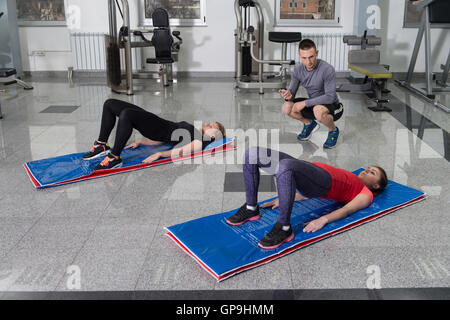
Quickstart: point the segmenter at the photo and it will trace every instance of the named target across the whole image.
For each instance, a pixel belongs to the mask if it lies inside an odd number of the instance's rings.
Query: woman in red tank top
[[[373,200],[373,197],[383,191],[387,184],[387,176],[385,172],[381,167],[375,166],[371,166],[362,171],[358,176],[349,171],[321,163],[313,162],[312,164],[321,168],[327,172],[331,177],[331,186],[327,194],[320,197],[330,199],[346,204],[341,208],[334,211],[329,214],[309,222],[304,228],[303,232],[315,232],[322,228],[327,224],[344,218],[353,213],[369,206]],[[279,198],[261,206],[276,208],[279,206]],[[295,196],[295,201],[306,200],[308,198],[297,192]]]
[[[257,196],[259,183],[260,169],[275,176],[278,194],[278,198],[272,202],[266,203],[263,207],[280,207],[278,220],[271,231],[258,243],[259,247],[270,250],[277,248],[285,242],[291,241],[295,236],[290,225],[290,219],[294,201],[317,197],[328,198],[343,203],[343,207],[310,222],[304,228],[303,232],[314,232],[320,229],[328,223],[344,218],[353,213],[369,206],[373,199],[373,195],[382,191],[387,184],[386,172],[380,167],[372,166],[364,170],[358,176],[349,171],[321,163],[312,163],[307,161],[296,159],[289,155],[278,151],[259,147],[253,147],[246,150],[243,171],[246,190],[246,203],[233,215],[226,220],[229,225],[238,226],[249,221],[254,221],[261,217],[257,202]]]

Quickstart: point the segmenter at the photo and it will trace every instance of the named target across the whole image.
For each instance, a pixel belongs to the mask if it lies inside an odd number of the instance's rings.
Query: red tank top
[[[332,179],[331,187],[329,193],[322,198],[328,198],[345,204],[349,202],[355,198],[358,194],[362,193],[369,194],[371,198],[371,203],[373,200],[373,195],[371,191],[367,188],[360,178],[351,172],[343,169],[336,168],[326,164],[315,162],[312,163],[323,169],[329,173]]]

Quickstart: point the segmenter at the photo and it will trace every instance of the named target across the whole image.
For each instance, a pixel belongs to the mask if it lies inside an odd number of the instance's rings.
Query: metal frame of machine
[[[433,75],[431,67],[431,37],[430,6],[437,1],[435,0],[425,0],[422,2],[417,4],[418,8],[423,10],[421,22],[416,40],[407,75],[405,80],[397,80],[396,83],[421,97],[428,102],[432,103],[446,112],[450,112],[450,108],[437,100],[434,93],[443,92],[450,92],[450,87],[446,84],[448,77],[450,66],[450,51],[449,53],[446,64],[440,66],[443,71],[443,75],[441,81],[437,83],[439,87],[433,87],[432,81],[433,79]],[[425,49],[425,67],[426,87],[424,90],[419,88],[414,87],[411,83],[419,52],[424,35]]]
[[[107,82],[113,91],[119,93],[123,93],[130,95],[134,95],[133,78],[149,78],[149,74],[145,73],[133,73],[132,66],[132,56],[131,52],[132,48],[152,47],[153,45],[151,41],[145,38],[144,34],[154,32],[147,29],[135,30],[131,30],[130,25],[129,5],[127,0],[120,0],[122,4],[122,10],[117,0],[108,0],[109,34],[105,36],[105,43],[107,55]],[[172,54],[176,62],[182,41],[179,36],[179,32],[173,34],[178,40],[172,44]],[[160,68],[160,74],[169,81],[173,80],[172,67],[168,67]],[[117,32],[116,5],[119,10],[123,20],[122,28]],[[124,50],[125,72],[124,76],[122,73],[120,54],[120,50]],[[130,39],[132,34],[141,37],[142,41],[134,42]]]
[[[235,33],[236,41],[236,87],[243,89],[259,89],[259,93],[263,94],[265,88],[278,89],[286,87],[286,72],[287,66],[295,64],[295,61],[286,59],[287,53],[287,42],[282,42],[282,60],[264,60],[264,18],[261,6],[257,1],[251,1],[235,0],[234,9],[237,21],[237,28]],[[243,71],[244,60],[242,56],[250,54],[252,60],[258,64],[258,72],[256,78],[254,74],[244,76]],[[265,64],[272,65],[280,65],[280,71],[277,75],[270,74],[264,79],[264,72],[263,67]],[[254,27],[250,25],[250,7],[256,8],[257,20],[257,40],[254,34],[256,33]],[[265,81],[265,80],[279,78],[279,81]],[[257,56],[254,49],[255,43],[257,48]],[[294,35],[299,35],[301,39],[300,33],[291,33]],[[291,43],[296,41],[287,41]]]

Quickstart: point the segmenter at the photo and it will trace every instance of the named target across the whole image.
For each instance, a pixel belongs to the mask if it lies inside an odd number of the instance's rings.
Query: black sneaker
[[[253,221],[258,219],[261,217],[260,212],[258,206],[255,211],[247,209],[246,204],[244,204],[235,214],[229,217],[226,221],[229,224],[234,226],[238,226],[243,224],[248,221]]]
[[[90,151],[82,156],[83,161],[84,160],[88,160],[95,159],[100,157],[105,156],[110,148],[107,144],[102,144],[95,141],[93,146]]]
[[[122,160],[119,156],[119,158],[115,158],[115,157],[109,154],[108,154],[103,161],[94,168],[94,171],[98,170],[102,170],[111,169],[122,167]]]
[[[291,226],[288,231],[285,231],[281,228],[283,227],[281,223],[277,222],[269,233],[267,233],[263,239],[258,243],[258,246],[264,249],[269,250],[273,250],[279,247],[284,243],[293,240],[295,235],[294,234]]]

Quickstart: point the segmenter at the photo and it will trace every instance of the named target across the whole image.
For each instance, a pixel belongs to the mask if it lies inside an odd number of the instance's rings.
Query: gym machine
[[[375,49],[367,49],[368,46],[372,46],[381,45],[382,41],[380,37],[372,36],[367,36],[367,29],[362,37],[351,35],[343,37],[343,42],[350,46],[360,46],[361,49],[355,50],[350,50],[348,54],[348,63],[349,69],[365,76],[364,80],[362,84],[342,84],[336,88],[336,92],[341,92],[362,93],[370,95],[372,101],[376,102],[376,106],[368,108],[374,112],[385,111],[389,112],[393,110],[384,105],[389,103],[389,99],[383,96],[390,92],[387,88],[387,81],[392,78],[392,74],[389,70],[389,66],[380,63],[380,51]]]
[[[449,53],[446,64],[441,66],[443,73],[441,80],[436,83],[440,86],[434,87],[432,83],[433,77],[431,66],[431,33],[430,31],[432,23],[439,24],[450,24],[450,1],[446,0],[424,0],[417,3],[418,9],[423,9],[422,17],[410,63],[407,75],[405,80],[397,80],[396,83],[421,97],[428,102],[432,103],[436,106],[447,112],[450,112],[450,108],[437,100],[435,93],[444,92],[450,92],[450,89],[447,84],[448,77],[450,66],[450,51]],[[416,88],[411,83],[415,67],[422,41],[425,35],[425,65],[426,87],[425,89]]]
[[[0,85],[4,85],[4,86],[8,85],[17,84],[22,87],[26,90],[30,90],[34,88],[33,87],[27,83],[16,77],[12,77],[17,74],[17,72],[15,68],[0,68]],[[12,27],[18,27],[10,21],[8,21],[10,29]],[[0,19],[4,18],[5,13],[2,11],[0,11]],[[3,116],[1,108],[1,101],[0,103],[0,119],[3,119]],[[6,89],[0,89],[0,94],[6,92]],[[8,28],[4,28],[3,25],[0,30],[8,30]]]
[[[9,85],[16,84],[22,87],[26,90],[32,90],[33,88],[31,85],[16,77],[17,71],[15,68],[0,68],[0,85]],[[5,12],[0,12],[0,20],[4,16]],[[12,27],[17,27],[15,24],[13,26],[9,25],[10,29]]]
[[[172,33],[179,41],[174,44],[174,42],[170,32],[169,16],[166,10],[161,8],[154,9],[152,16],[153,26],[155,27],[153,30],[153,36],[151,40],[152,43],[155,48],[155,58],[149,58],[145,61],[150,64],[160,64],[160,73],[162,76],[162,80],[163,86],[168,86],[169,82],[173,81],[173,76],[172,65],[175,61],[174,57],[179,51],[182,40],[179,31],[173,31]]]
[[[121,8],[117,0],[108,0],[109,34],[105,35],[107,80],[108,85],[115,93],[123,93],[130,95],[134,95],[133,78],[145,78],[149,75],[142,73],[133,73],[132,66],[132,56],[131,52],[132,48],[137,48],[152,47],[155,45],[143,35],[146,33],[153,33],[153,30],[130,30],[130,18],[128,0],[121,0],[122,6]],[[183,40],[179,37],[180,33],[175,30],[172,34],[179,40],[175,42],[172,42],[171,49],[173,60],[177,62],[178,53]],[[163,77],[164,86],[168,85],[168,81],[172,80],[172,69],[170,64],[170,67],[165,66],[161,66],[160,71]],[[123,21],[122,28],[117,32],[116,6],[118,9]],[[141,41],[132,41],[131,36],[140,37]],[[123,50],[124,63],[124,69],[121,61],[121,50]],[[123,74],[122,69],[125,71]]]
[[[264,94],[264,88],[278,89],[286,87],[286,71],[289,66],[295,64],[295,60],[287,60],[287,43],[301,42],[301,33],[295,32],[269,32],[269,41],[278,43],[282,43],[282,47],[281,60],[264,60],[264,18],[261,6],[257,1],[251,0],[235,0],[234,9],[237,21],[237,28],[235,32],[236,44],[236,87],[244,89],[259,89],[259,94]],[[276,65],[280,66],[280,70],[278,74],[264,74],[264,65]],[[251,15],[250,8],[256,9],[257,23],[257,30],[252,26],[250,21]],[[257,64],[259,70],[256,74],[252,72],[252,65],[254,60]]]

